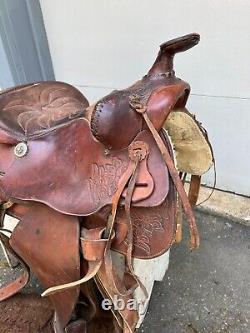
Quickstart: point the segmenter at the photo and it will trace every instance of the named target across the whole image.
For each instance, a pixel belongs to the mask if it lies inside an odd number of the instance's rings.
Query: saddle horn
[[[173,59],[176,53],[182,52],[187,50],[193,47],[199,43],[200,39],[200,35],[196,33],[192,33],[178,38],[173,39],[164,43],[160,45],[160,50],[156,59],[153,65],[147,74],[151,74],[164,73],[173,71]]]

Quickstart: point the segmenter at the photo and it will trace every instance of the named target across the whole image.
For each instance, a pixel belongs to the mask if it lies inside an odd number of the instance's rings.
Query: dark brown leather
[[[13,249],[39,277],[53,303],[55,310],[54,328],[56,333],[69,332],[134,332],[138,318],[138,311],[124,310],[105,314],[100,305],[103,298],[108,298],[112,301],[117,294],[127,303],[138,285],[146,293],[145,289],[133,271],[132,258],[148,259],[156,257],[167,251],[174,241],[176,226],[176,187],[181,196],[187,214],[191,219],[191,230],[195,225],[192,213],[186,202],[187,198],[174,166],[171,146],[168,137],[160,131],[170,111],[185,106],[190,90],[188,83],[176,78],[173,69],[173,58],[175,53],[184,51],[198,43],[199,37],[196,33],[163,44],[154,64],[146,76],[127,89],[112,92],[90,108],[86,99],[78,90],[67,84],[56,82],[43,82],[14,88],[0,93],[0,198],[1,204],[10,200],[15,204],[7,210],[9,214],[21,220],[11,236],[10,243]],[[124,264],[119,266],[113,258],[112,251],[119,252],[124,260]],[[143,110],[134,106],[131,101],[138,99]],[[97,286],[99,291],[91,289],[91,285]],[[105,324],[111,317],[115,320]]]
[[[173,71],[173,59],[176,53],[182,52],[187,50],[191,48],[199,43],[200,38],[199,34],[193,33],[177,38],[173,39],[165,43],[164,43],[160,46],[160,50],[155,62],[149,72],[151,74],[161,72]]]

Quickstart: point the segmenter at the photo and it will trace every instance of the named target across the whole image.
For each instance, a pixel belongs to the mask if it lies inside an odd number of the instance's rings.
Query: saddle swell
[[[147,105],[147,112],[155,128],[159,131],[162,127],[167,118],[168,114],[176,107],[184,107],[190,92],[190,88],[189,84],[168,73],[162,73],[159,75],[147,75],[131,87],[120,91],[116,90],[96,103],[92,112],[91,119],[91,129],[94,136],[108,148],[113,150],[127,148],[140,130],[147,128],[142,118],[138,113],[134,111],[130,104],[130,97],[136,95],[144,103]]]
[[[191,34],[170,41],[161,45],[159,53],[154,64],[146,75],[132,86],[122,90],[116,90],[111,93],[97,102],[92,110],[90,122],[93,135],[108,148],[113,149],[119,149],[128,147],[139,131],[146,127],[140,115],[131,108],[130,101],[131,96],[136,95],[147,108],[147,113],[155,128],[159,131],[162,127],[167,118],[168,114],[175,108],[184,108],[190,92],[190,88],[189,84],[175,77],[173,69],[173,58],[176,53],[187,50],[195,45],[199,42],[199,34]]]

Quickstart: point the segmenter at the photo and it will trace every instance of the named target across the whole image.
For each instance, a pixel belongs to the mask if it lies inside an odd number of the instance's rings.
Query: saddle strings
[[[181,180],[180,181],[179,175],[176,169],[173,161],[165,145],[156,129],[146,113],[147,108],[144,106],[142,104],[138,98],[138,96],[132,96],[130,102],[131,107],[136,111],[142,115],[147,125],[155,140],[157,145],[168,168],[170,174],[173,181],[182,203],[183,208],[187,217],[189,223],[190,233],[190,248],[193,249],[198,248],[200,243],[199,234],[191,206]]]
[[[132,287],[128,289],[124,288],[120,289],[122,285],[120,277],[113,271],[113,266],[112,259],[110,251],[112,239],[111,240],[112,231],[113,233],[116,218],[118,205],[122,194],[127,184],[128,184],[128,190],[126,194],[125,201],[125,208],[128,202],[128,201],[132,200],[132,195],[134,190],[136,178],[138,163],[139,165],[139,157],[134,160],[130,159],[129,165],[125,173],[122,177],[118,185],[118,188],[113,197],[112,204],[112,209],[104,235],[105,238],[108,238],[109,242],[106,249],[104,256],[105,269],[107,277],[112,283],[113,288],[118,295],[123,296],[121,297],[131,295],[140,283],[139,284],[138,279],[133,272],[133,268],[129,271],[136,282],[136,286],[133,285]],[[127,255],[126,257],[127,263],[129,263],[129,267],[133,267],[130,264],[132,262]],[[130,234],[130,225],[128,228],[128,234]],[[131,219],[127,221],[130,223]],[[119,282],[119,287],[117,286]]]
[[[140,157],[138,156],[137,155],[136,164],[136,168],[129,181],[125,201],[125,211],[128,224],[128,229],[127,238],[128,246],[126,256],[126,261],[128,268],[129,272],[132,276],[135,281],[136,281],[136,285],[131,291],[131,293],[139,286],[143,292],[147,300],[148,296],[148,293],[144,285],[137,276],[134,271],[133,262],[132,263],[133,245],[133,223],[131,217],[131,206],[133,194],[135,188],[137,175],[138,167],[140,161]]]

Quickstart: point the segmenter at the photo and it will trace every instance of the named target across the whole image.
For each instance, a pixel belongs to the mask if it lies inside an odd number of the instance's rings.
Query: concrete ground
[[[191,254],[187,248],[187,241],[173,247],[170,257],[170,266],[163,282],[156,283],[148,313],[140,333],[149,333],[153,332],[162,333],[250,333],[250,228],[220,217],[211,216],[197,212],[197,218],[201,236],[201,248]],[[189,239],[186,231],[185,240]]]
[[[250,232],[250,228],[221,217],[216,217],[199,212],[196,213],[201,236],[201,248],[191,254],[187,246],[188,234],[186,229],[185,240],[179,245],[175,245],[171,251],[170,266],[163,282],[156,283],[147,317],[139,333],[250,333]],[[8,271],[1,267],[0,272],[0,284],[9,278]],[[38,289],[37,280],[33,280],[26,291],[30,292]]]

